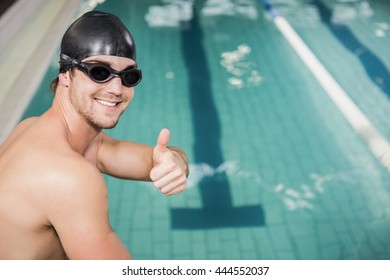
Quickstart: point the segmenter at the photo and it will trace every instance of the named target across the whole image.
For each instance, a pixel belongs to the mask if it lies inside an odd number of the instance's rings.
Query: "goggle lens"
[[[98,66],[92,66],[89,70],[89,74],[93,79],[93,80],[101,82],[106,81],[110,77],[111,73],[106,67]]]
[[[142,79],[142,70],[132,67],[130,67],[121,71],[117,71],[106,65],[102,63],[89,63],[77,62],[76,65],[79,69],[86,73],[92,80],[98,83],[103,83],[107,82],[113,78],[119,76],[121,79],[122,84],[127,87],[133,87],[140,83]]]

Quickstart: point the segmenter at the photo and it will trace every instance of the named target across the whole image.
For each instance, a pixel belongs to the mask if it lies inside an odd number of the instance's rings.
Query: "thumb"
[[[157,144],[154,149],[154,153],[153,157],[156,163],[158,163],[159,162],[161,157],[166,151],[170,136],[170,131],[167,129],[165,128],[161,130],[157,140]]]

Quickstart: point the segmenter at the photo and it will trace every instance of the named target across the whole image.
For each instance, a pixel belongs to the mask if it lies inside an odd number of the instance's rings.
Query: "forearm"
[[[106,139],[105,144],[100,146],[99,153],[99,162],[98,166],[101,172],[111,176],[123,179],[149,181],[150,179],[149,175],[150,171],[153,167],[153,147],[147,145],[131,142],[123,141],[119,141],[111,139]]]
[[[105,168],[106,172],[105,173],[111,176],[123,179],[147,181],[151,181],[150,173],[155,164],[152,159],[153,151],[153,147],[141,144],[120,141],[119,145],[115,153],[118,156],[114,156],[115,160],[110,166]],[[168,150],[174,154],[179,159],[180,165],[188,178],[189,173],[188,158],[185,152],[180,148],[173,146],[168,146]]]
[[[180,148],[172,146],[167,146],[160,151],[160,155],[156,156],[156,147],[152,147],[147,145],[131,142],[115,140],[103,134],[100,146],[98,150],[98,167],[100,171],[108,175],[123,179],[151,181],[150,174],[155,167],[161,165],[160,156],[164,155],[164,159],[172,159],[175,164],[179,167],[187,178],[189,173],[188,159],[186,153]]]

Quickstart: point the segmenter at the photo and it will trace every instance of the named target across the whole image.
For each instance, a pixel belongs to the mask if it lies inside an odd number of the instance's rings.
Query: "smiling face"
[[[130,103],[134,95],[134,87],[127,87],[123,85],[120,77],[116,77],[104,83],[99,83],[95,82],[85,73],[75,68],[69,86],[69,93],[70,101],[77,113],[86,120],[86,122],[96,129],[100,129],[113,128],[118,122],[121,115]],[[97,62],[105,64],[118,71],[122,70],[135,65],[134,61],[128,58],[113,56],[100,55],[86,58],[83,62],[93,63]]]

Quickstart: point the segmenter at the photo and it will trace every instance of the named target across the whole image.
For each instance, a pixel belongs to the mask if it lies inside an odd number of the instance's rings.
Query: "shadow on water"
[[[203,35],[196,13],[194,12],[194,17],[182,30],[182,53],[187,68],[189,79],[189,88],[192,111],[195,140],[194,149],[194,161],[197,163],[205,163],[215,168],[225,161],[220,148],[221,130],[220,121],[212,94],[211,85],[211,78],[206,56],[202,41]],[[260,226],[264,226],[264,216],[262,207],[259,205],[251,206],[233,207],[230,190],[229,182],[227,177],[224,173],[217,177],[207,178],[200,182],[199,186],[202,202],[202,208],[179,208],[171,209],[171,224],[173,229],[204,229],[208,228]]]
[[[321,19],[329,28],[335,36],[347,49],[358,57],[364,67],[365,71],[373,82],[390,98],[390,75],[389,71],[379,58],[366,47],[358,40],[350,29],[346,26],[342,24],[336,24],[331,21],[332,16],[332,12],[322,1],[318,0],[312,0],[311,3],[315,5],[318,9]]]

